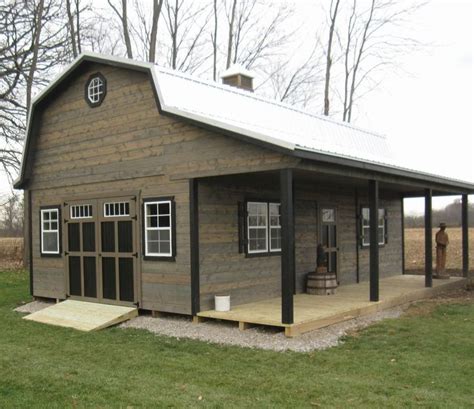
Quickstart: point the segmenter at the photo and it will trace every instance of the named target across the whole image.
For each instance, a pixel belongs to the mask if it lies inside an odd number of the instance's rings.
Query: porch
[[[425,277],[421,275],[399,275],[380,279],[380,301],[372,302],[367,299],[370,283],[366,282],[340,286],[335,295],[327,296],[322,296],[303,294],[297,294],[293,296],[294,314],[294,320],[292,324],[282,324],[281,313],[282,309],[280,297],[272,298],[250,303],[235,306],[228,312],[218,312],[214,310],[203,311],[196,314],[199,318],[224,320],[238,322],[241,331],[253,325],[264,325],[284,328],[286,336],[291,337],[336,323],[355,318],[414,301],[432,297],[444,291],[462,287],[466,282],[466,278],[452,277],[448,280],[433,280],[433,287],[425,287]]]

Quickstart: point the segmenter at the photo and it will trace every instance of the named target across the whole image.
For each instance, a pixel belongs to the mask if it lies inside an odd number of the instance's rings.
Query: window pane
[[[159,227],[170,227],[170,216],[159,216]]]
[[[157,254],[159,253],[158,242],[156,241],[152,241],[154,242],[148,242],[148,253],[151,254]]]
[[[159,242],[159,247],[161,255],[162,254],[169,254],[170,252],[170,243],[168,242]]]
[[[267,219],[266,215],[264,216],[258,216],[257,219],[258,226],[266,226],[267,224]]]
[[[154,216],[152,217],[147,217],[147,227],[157,227],[158,225],[158,217]]]
[[[155,204],[148,204],[146,205],[147,211],[147,215],[156,215],[157,213],[157,205]]]
[[[249,239],[256,239],[257,237],[257,229],[249,228]]]
[[[48,220],[50,219],[50,215],[49,212],[43,212],[43,220]]]
[[[370,212],[369,208],[363,208],[362,211],[363,225],[365,226],[369,226],[370,222]]]
[[[58,250],[58,234],[55,232],[44,232],[43,235],[43,251],[48,252],[57,252]]]
[[[58,228],[58,224],[56,220],[55,222],[51,222],[51,229],[53,230],[57,230]]]
[[[385,242],[384,232],[384,228],[379,228],[378,231],[378,240],[379,244],[384,244]]]
[[[169,241],[170,239],[170,231],[168,230],[159,230],[158,232],[157,230],[158,236],[160,241]]]
[[[370,228],[368,227],[364,227],[363,230],[363,244],[368,245],[370,244]]]
[[[384,226],[385,222],[385,210],[383,209],[379,209],[379,213],[378,224],[380,227]]]
[[[255,216],[249,216],[248,221],[248,225],[251,226],[257,226],[257,217]]]
[[[157,230],[148,230],[147,233],[147,237],[149,241],[157,241],[158,239],[158,235],[159,231]]]
[[[160,203],[158,206],[158,210],[160,215],[163,215],[170,214],[170,204],[168,203]]]

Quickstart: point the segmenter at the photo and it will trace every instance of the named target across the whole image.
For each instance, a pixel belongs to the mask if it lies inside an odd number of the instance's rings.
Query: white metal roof
[[[393,164],[391,152],[385,137],[344,123],[296,109],[288,105],[260,97],[250,92],[233,87],[199,79],[185,74],[155,66],[154,70],[159,97],[163,110],[188,117],[203,123],[233,131],[246,136],[292,150],[297,149],[384,164]]]
[[[87,52],[79,56],[43,90],[33,99],[27,123],[27,131],[19,177],[14,185],[20,188],[25,180],[26,161],[32,135],[32,121],[37,105],[73,71],[84,61],[89,61],[119,66],[148,72],[151,76],[163,111],[236,133],[292,151],[306,151],[325,155],[331,157],[351,159],[361,163],[372,163],[383,172],[392,169],[398,170],[407,177],[438,182],[470,189],[474,186],[471,183],[415,170],[416,166],[411,169],[401,167],[396,163],[385,137],[376,133],[356,127],[350,124],[296,109],[288,105],[257,96],[250,92],[226,85],[200,79],[186,74],[156,66],[151,63]]]

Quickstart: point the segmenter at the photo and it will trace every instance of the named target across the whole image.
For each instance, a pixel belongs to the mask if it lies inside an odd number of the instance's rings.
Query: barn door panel
[[[64,204],[64,222],[67,230],[66,249],[67,268],[68,272],[67,277],[68,290],[71,297],[83,299],[97,299],[99,284],[97,276],[97,270],[98,266],[96,242],[97,228],[97,200],[82,200],[80,201],[69,201]]]
[[[123,304],[134,303],[138,300],[137,291],[137,267],[138,249],[136,227],[137,214],[136,197],[120,197],[116,198],[104,199],[99,201],[100,215],[100,250],[99,255],[100,273],[102,285],[102,292],[101,297],[108,302]]]

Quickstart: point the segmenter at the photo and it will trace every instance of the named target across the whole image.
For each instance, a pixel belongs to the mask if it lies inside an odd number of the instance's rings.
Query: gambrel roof
[[[373,132],[323,116],[313,114],[276,101],[260,97],[248,91],[202,79],[149,63],[91,53],[83,53],[77,58],[34,99],[28,120],[27,132],[20,176],[14,187],[22,188],[26,180],[25,166],[33,130],[33,119],[36,111],[41,103],[52,91],[84,62],[93,62],[123,67],[148,73],[152,82],[160,112],[174,115],[228,134],[244,137],[248,141],[257,143],[306,159],[312,159],[386,173],[463,189],[465,191],[474,191],[474,184],[447,178],[397,166],[385,137]]]

